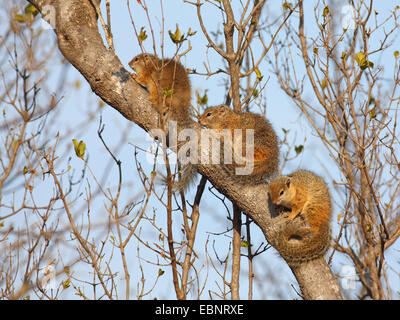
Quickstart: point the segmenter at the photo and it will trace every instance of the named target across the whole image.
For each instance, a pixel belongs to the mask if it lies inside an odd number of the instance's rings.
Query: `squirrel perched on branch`
[[[265,182],[265,179],[273,176],[278,171],[279,157],[279,151],[276,134],[268,120],[264,117],[258,114],[250,112],[237,113],[224,104],[220,106],[212,107],[207,108],[199,118],[199,123],[205,127],[211,129],[215,129],[219,132],[223,130],[229,130],[232,138],[236,136],[232,141],[232,147],[236,153],[237,159],[251,163],[254,168],[251,172],[239,175],[232,172],[235,181],[244,184],[256,184]],[[249,155],[243,154],[247,147],[251,147],[253,154]],[[234,159],[232,167],[237,170],[241,165]],[[251,133],[254,137],[252,142],[247,141],[247,133]],[[229,168],[232,166],[225,166],[224,167]]]
[[[183,129],[191,123],[191,84],[186,70],[181,63],[174,59],[160,59],[154,54],[143,53],[136,56],[129,62],[129,66],[137,73],[131,76],[140,84],[146,87],[149,92],[151,102],[160,115],[160,128],[168,135],[170,121],[175,121],[179,129]],[[175,190],[185,190],[189,186],[196,176],[197,170],[195,165],[189,164],[181,168],[179,181],[173,185]]]
[[[173,120],[177,122],[179,126],[184,126],[191,122],[191,86],[187,71],[180,62],[174,59],[160,59],[154,54],[143,53],[136,56],[129,62],[129,66],[137,73],[131,76],[140,84],[147,87],[150,95],[150,100],[160,115],[161,121],[161,127],[167,134],[169,121]]]
[[[328,188],[322,178],[309,171],[303,170],[299,170],[291,174],[277,177],[270,182],[269,187],[270,196],[272,202],[281,213],[288,210],[288,223],[280,233],[279,238],[274,240],[279,248],[282,256],[288,263],[296,264],[316,259],[324,255],[329,246],[330,238],[330,220],[332,212],[331,200]],[[305,226],[300,228],[290,222],[297,218],[304,219]]]

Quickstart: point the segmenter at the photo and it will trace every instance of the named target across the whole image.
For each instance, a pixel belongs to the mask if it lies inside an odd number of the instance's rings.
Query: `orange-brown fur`
[[[272,176],[277,172],[279,160],[279,152],[276,135],[269,121],[262,116],[251,112],[237,113],[226,106],[225,105],[207,108],[199,118],[199,123],[207,128],[220,130],[227,129],[231,130],[233,137],[235,129],[242,129],[242,150],[245,150],[246,144],[246,129],[250,129],[254,130],[254,154],[253,158],[254,168],[249,177],[241,176],[246,183],[254,182],[259,183]]]
[[[321,178],[309,171],[304,170],[300,170],[286,176],[280,176],[271,181],[269,186],[271,201],[278,208],[283,208],[289,210],[288,221],[290,222],[299,216],[304,219],[306,226],[300,230],[294,230],[290,228],[290,234],[283,232],[283,237],[280,246],[283,256],[289,260],[300,262],[314,259],[323,255],[329,245],[330,233],[330,220],[332,212],[331,200],[328,188],[325,182]],[[303,241],[291,243],[287,243],[290,237],[295,235],[296,231],[300,233]]]
[[[149,91],[150,99],[153,105],[157,110],[161,116],[164,123],[170,120],[175,120],[180,124],[187,123],[190,118],[191,87],[189,78],[186,69],[179,62],[174,59],[160,59],[156,56],[148,53],[144,53],[136,56],[129,62],[129,66],[137,73],[132,75],[137,82],[147,87]]]

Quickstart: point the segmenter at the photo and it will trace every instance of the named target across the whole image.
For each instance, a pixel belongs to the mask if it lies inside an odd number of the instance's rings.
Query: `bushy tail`
[[[292,264],[298,264],[313,260],[322,257],[330,246],[330,229],[329,224],[323,224],[317,232],[313,232],[307,227],[299,227],[298,224],[288,222],[290,223],[284,225],[282,230],[281,230],[279,239],[277,245],[280,253],[287,263]]]
[[[179,176],[178,181],[174,183],[173,188],[174,191],[185,191],[194,184],[196,176],[197,176],[197,165],[190,163],[186,165],[180,170],[181,172]]]
[[[197,175],[197,165],[190,163],[189,163],[183,167],[180,171],[179,177],[177,181],[173,181],[173,185],[172,186],[173,192],[187,191],[194,183],[196,179],[195,179]],[[168,186],[168,180],[166,176],[162,176],[162,185],[167,186]]]

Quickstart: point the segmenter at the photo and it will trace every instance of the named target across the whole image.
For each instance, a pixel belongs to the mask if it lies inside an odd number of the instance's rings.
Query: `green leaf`
[[[170,30],[168,32],[171,39],[175,44],[178,44],[184,41],[184,37],[181,34],[181,32],[177,24],[176,27],[175,33],[171,33],[173,32]]]
[[[329,13],[329,6],[326,6],[323,10],[323,17],[326,18]]]
[[[292,7],[291,3],[287,2],[284,2],[282,5],[283,9],[286,10],[291,10],[291,5]]]
[[[202,105],[202,106],[207,105],[208,101],[208,98],[207,93],[208,89],[206,89],[204,95],[202,96],[201,97],[198,91],[196,91],[197,103],[197,104]]]
[[[67,289],[70,285],[71,282],[70,279],[66,279],[68,280],[62,282],[63,289]]]
[[[27,16],[32,15],[35,17],[37,16],[39,12],[37,8],[34,5],[30,4],[25,7],[24,11]]]
[[[190,26],[187,34],[187,36],[193,36],[198,32],[196,31],[191,31],[191,30]]]
[[[373,108],[368,111],[370,118],[371,119],[375,119],[376,117],[376,109],[375,107]]]
[[[369,67],[372,68],[374,67],[374,64],[370,61],[368,61],[364,53],[365,52],[359,51],[355,56],[355,60],[359,66],[361,70],[364,70]]]
[[[159,269],[158,272],[158,277],[162,276],[162,275],[166,272],[161,269]]]
[[[300,146],[295,146],[295,150],[297,156],[298,155],[303,151],[304,147],[303,145],[298,145]]]
[[[82,140],[78,142],[76,139],[72,139],[74,145],[74,149],[77,156],[77,157],[82,158],[83,158],[85,152],[86,146],[84,142]]]
[[[257,76],[257,78],[260,82],[261,81],[263,77],[259,69],[258,68],[254,68],[256,69],[254,70]]]
[[[169,88],[165,88],[163,91],[164,96],[168,98],[169,98],[171,97],[173,93],[173,89]]]
[[[24,15],[20,14],[17,14],[14,16],[14,20],[20,23],[25,23],[26,21],[26,17]]]
[[[138,36],[138,39],[141,44],[144,40],[146,40],[148,36],[147,37],[146,31],[143,26],[142,28],[141,26],[140,32]]]
[[[327,81],[325,77],[322,81],[321,86],[322,89],[324,90],[325,89],[327,85]]]
[[[249,241],[246,241],[242,240],[241,242],[241,246],[244,247],[246,247],[247,248],[252,246]]]
[[[395,50],[397,51],[393,51],[395,52],[393,53],[395,58],[398,58],[399,54],[399,51]]]

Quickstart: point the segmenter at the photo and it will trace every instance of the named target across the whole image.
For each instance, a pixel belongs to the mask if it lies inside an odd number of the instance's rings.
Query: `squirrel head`
[[[129,66],[137,73],[140,74],[144,72],[144,70],[151,70],[157,67],[156,64],[157,59],[154,55],[146,53],[143,53],[136,56],[129,62]]]
[[[232,109],[225,105],[219,105],[221,106],[210,107],[205,110],[203,114],[199,117],[198,122],[203,126],[207,128],[214,129],[224,129],[222,125],[224,121],[227,122],[228,118],[232,118],[233,115],[236,115]]]
[[[291,210],[291,206],[292,200],[296,194],[296,189],[292,182],[290,177],[286,176],[280,176],[271,181],[269,185],[269,191],[272,203],[276,206],[280,206]]]

